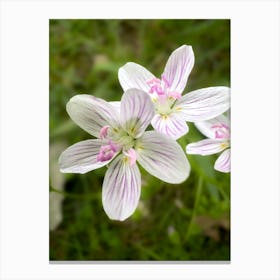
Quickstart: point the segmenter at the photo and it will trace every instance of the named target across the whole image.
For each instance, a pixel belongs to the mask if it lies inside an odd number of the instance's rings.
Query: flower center
[[[170,83],[166,77],[165,75],[161,75],[161,80],[157,78],[153,78],[147,81],[147,83],[150,88],[149,93],[155,105],[156,113],[160,114],[163,116],[167,116],[173,111],[172,108],[176,100],[180,98],[181,94],[175,91],[172,91],[170,87],[171,87]]]
[[[110,128],[108,132],[108,137],[114,142],[118,145],[124,150],[129,150],[127,149],[133,148],[135,140],[133,136],[132,136],[126,131],[122,128],[118,127],[120,128]]]
[[[134,165],[136,161],[136,153],[133,149],[136,141],[137,140],[122,128],[121,127],[117,127],[113,128],[109,126],[105,126],[101,128],[100,133],[100,139],[109,141],[106,145],[102,145],[99,151],[99,153],[97,157],[97,161],[103,162],[112,159],[115,155],[117,153],[122,149],[123,153],[126,157],[130,164],[130,165]]]
[[[229,139],[230,137],[230,130],[228,125],[224,124],[216,124],[211,127],[214,130],[215,134],[215,138],[218,139]]]

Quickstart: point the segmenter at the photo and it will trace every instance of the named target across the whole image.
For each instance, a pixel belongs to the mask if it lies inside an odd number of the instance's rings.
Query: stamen
[[[103,162],[112,159],[114,155],[115,155],[118,150],[118,146],[116,144],[111,141],[109,141],[109,143],[110,144],[101,146],[99,153],[97,156],[97,162]]]
[[[229,126],[226,126],[228,125],[221,123],[223,124],[216,124],[210,127],[213,129],[215,129],[215,138],[218,139],[228,139],[230,137]]]
[[[170,92],[169,91],[168,96],[171,97],[176,100],[180,98],[181,98],[182,95],[180,95],[182,94],[175,91],[172,92]]]
[[[126,155],[129,160],[130,166],[132,166],[136,163],[136,159],[137,157],[136,153],[134,149],[130,148],[129,150],[125,151],[123,151],[124,155]]]
[[[211,127],[214,128],[224,128],[228,130],[229,130],[229,126],[223,123],[219,124],[216,124]]]
[[[229,147],[229,143],[228,142],[224,142],[220,144],[221,148],[224,149],[228,148]]]
[[[118,145],[114,143],[110,140],[109,139],[109,144],[113,152],[117,152],[119,147],[118,146]]]
[[[147,83],[150,87],[149,93],[157,93],[159,95],[164,95],[164,91],[161,86],[161,80],[157,78],[153,78],[153,79],[147,81]]]
[[[159,95],[163,95],[164,93],[164,92],[161,87],[160,85],[155,85],[151,86],[151,87],[149,91],[149,93],[154,93],[155,92]]]
[[[155,84],[160,84],[161,83],[160,79],[156,78],[153,78],[149,80],[148,79],[147,83],[150,87],[151,86]]]
[[[100,139],[104,140],[102,139],[105,139],[107,137],[109,126],[103,126],[100,131],[100,135],[99,133]]]
[[[165,75],[163,74],[162,73],[161,78],[164,83],[166,88],[170,88],[170,84]]]

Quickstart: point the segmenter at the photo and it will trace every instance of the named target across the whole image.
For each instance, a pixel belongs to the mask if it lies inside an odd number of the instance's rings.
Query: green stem
[[[224,190],[224,186],[221,184],[215,179],[206,175],[196,162],[192,161],[191,164],[195,169],[199,171],[200,175],[204,177],[205,181],[206,181],[215,185],[222,196],[224,200],[229,201],[229,197],[227,193]]]
[[[189,224],[187,230],[187,232],[185,238],[185,242],[187,241],[190,235],[192,228],[196,212],[199,202],[200,197],[201,195],[203,183],[203,179],[201,175],[199,178],[197,187],[195,196],[195,200],[193,209]]]

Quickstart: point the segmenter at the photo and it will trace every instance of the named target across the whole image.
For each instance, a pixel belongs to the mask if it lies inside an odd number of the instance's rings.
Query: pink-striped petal
[[[137,138],[142,135],[145,130],[150,123],[155,113],[153,104],[150,98],[144,91],[137,89],[130,89],[125,91],[122,97],[121,102],[120,117],[121,123],[123,127],[129,134],[135,138]]]
[[[177,184],[181,183],[187,179],[189,175],[190,171],[190,165],[183,150],[177,142],[169,137],[160,133],[153,131],[146,131],[142,137],[138,139],[135,148],[137,155],[137,159],[144,169],[154,176],[168,183]]]
[[[218,153],[222,151],[229,146],[228,143],[223,140],[211,139],[205,139],[194,143],[188,144],[186,148],[187,155],[188,154],[195,154],[204,156]]]
[[[230,150],[231,149],[227,149],[219,156],[215,163],[214,168],[215,169],[218,171],[222,172],[227,173],[231,171],[230,151]]]
[[[119,69],[118,74],[119,81],[124,91],[125,91],[131,88],[135,88],[140,89],[148,93],[150,89],[150,85],[148,85],[148,81],[156,77],[151,73],[147,70],[147,69],[140,65],[132,62],[128,62],[123,66]]]
[[[102,167],[109,163],[112,159],[103,162],[97,161],[97,157],[99,153],[101,147],[104,142],[98,139],[91,139],[89,140],[81,141],[69,147],[60,155],[59,160],[60,171],[64,173],[78,173],[83,174],[95,169]]]
[[[184,45],[172,52],[168,60],[162,75],[170,85],[170,91],[175,92],[182,93],[187,83],[188,78],[194,64],[194,54],[191,46]]]
[[[119,115],[120,113],[120,106],[121,102],[119,101],[112,101],[108,103],[111,104],[115,109],[118,113]]]
[[[105,175],[102,191],[102,197],[103,207],[106,213],[110,219],[122,221],[126,219],[131,216],[137,207],[139,201],[141,189],[141,177],[139,169],[137,165],[138,164],[130,165],[129,161],[126,156],[120,155],[111,163]]]
[[[174,108],[174,110],[180,114],[184,120],[192,122],[197,122],[211,119],[216,117],[220,115],[229,109],[230,105],[230,89],[227,87],[209,87],[193,91],[188,93],[181,98],[176,101]]]
[[[213,139],[215,139],[215,129],[213,129],[213,126],[217,125],[221,125],[225,124],[225,125],[229,126],[229,119],[224,115],[220,115],[215,118],[205,121],[199,122],[195,122],[195,125],[200,132],[207,137]]]
[[[92,135],[98,138],[100,133],[101,128],[107,125],[112,126],[117,126],[119,122],[118,117],[119,115],[116,109],[110,103],[103,100],[104,99],[97,98],[93,96],[84,94],[85,95],[77,95],[71,98],[67,104],[66,109],[72,120],[83,129]]]
[[[155,115],[151,123],[155,130],[169,136],[175,140],[186,134],[188,131],[188,127],[185,121],[180,118],[177,113],[172,113],[171,115],[165,116],[158,114]]]

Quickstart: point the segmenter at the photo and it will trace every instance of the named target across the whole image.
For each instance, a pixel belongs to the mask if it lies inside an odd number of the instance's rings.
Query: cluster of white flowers
[[[108,102],[90,95],[75,95],[67,104],[66,109],[72,120],[95,138],[77,143],[66,149],[59,158],[60,172],[71,173],[85,173],[109,164],[108,170],[105,175],[102,190],[102,198],[104,210],[110,219],[124,221],[135,211],[139,201],[141,189],[141,176],[137,163],[154,176],[168,183],[177,184],[181,183],[187,179],[190,173],[190,165],[183,150],[176,140],[186,134],[189,129],[186,122],[194,122],[196,126],[208,139],[187,145],[186,152],[190,154],[208,155],[224,151],[217,160],[214,167],[217,171],[230,172],[230,151],[229,146],[230,136],[228,119],[222,114],[230,108],[230,89],[224,86],[203,88],[182,95],[194,63],[194,54],[191,46],[183,45],[172,53],[169,58],[160,79],[156,77],[141,65],[129,62],[119,69],[118,77],[124,92],[120,102]],[[150,123],[153,127],[154,131],[145,131]]]

